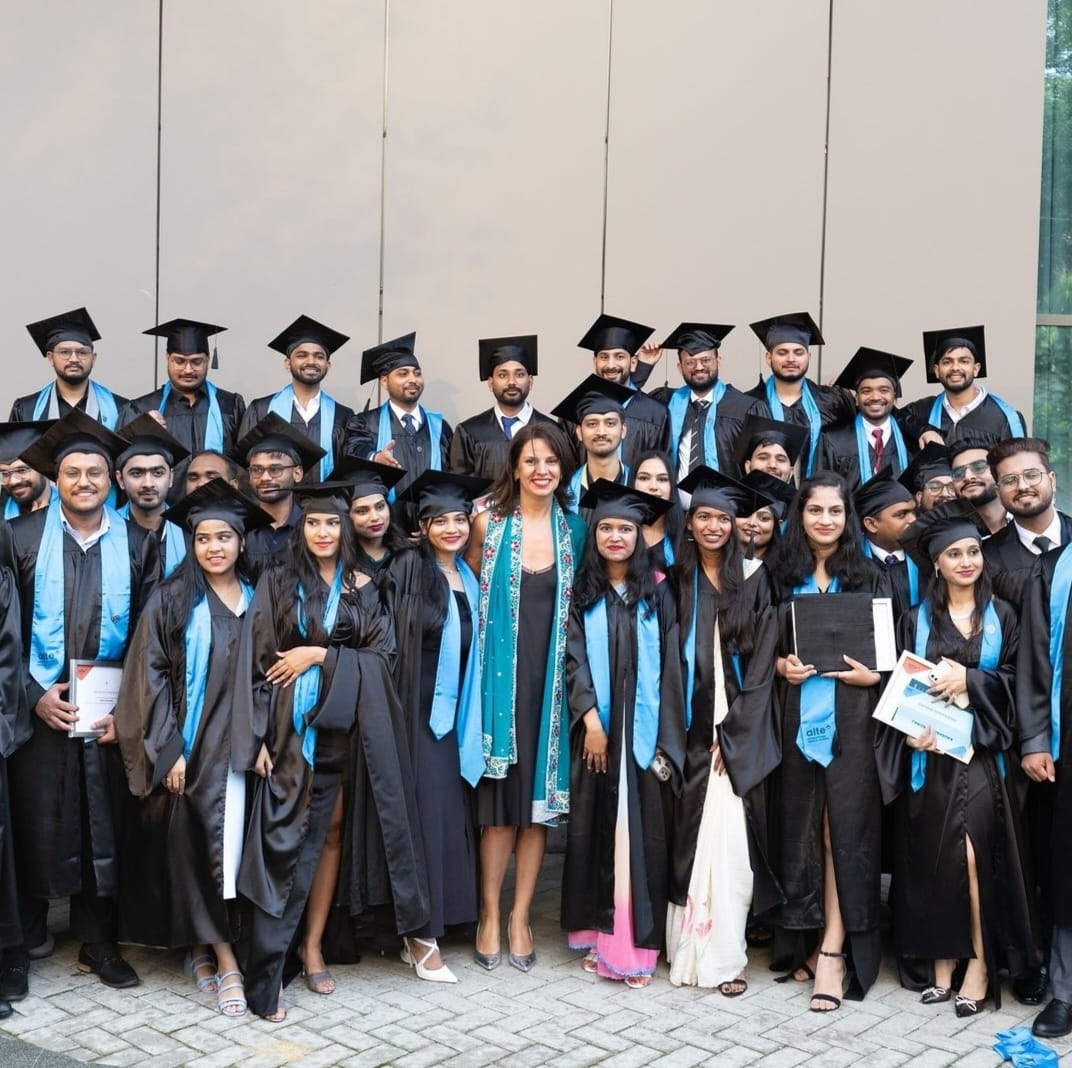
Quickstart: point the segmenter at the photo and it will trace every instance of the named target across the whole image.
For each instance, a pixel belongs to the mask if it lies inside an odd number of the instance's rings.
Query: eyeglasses
[[[8,481],[12,479],[21,480],[29,477],[31,470],[26,464],[21,466],[13,467],[5,471],[0,470],[0,483]]]
[[[253,465],[248,468],[248,473],[251,478],[259,478],[266,475],[271,478],[276,479],[282,477],[285,471],[292,469],[297,465],[272,464],[268,466]]]
[[[87,359],[93,355],[93,349],[81,347],[74,349],[57,349],[51,350],[54,357],[65,359],[80,358]]]
[[[998,485],[1004,488],[1015,488],[1022,479],[1025,485],[1030,486],[1038,485],[1043,479],[1046,473],[1042,468],[1031,468],[1021,472],[1004,475],[997,479]]]
[[[715,362],[715,358],[710,356],[699,356],[681,359],[680,362],[683,367],[690,368],[704,366],[710,366]]]
[[[976,475],[981,474],[988,470],[989,464],[986,459],[978,459],[967,464],[957,466],[952,468],[952,473],[954,481],[960,481],[964,480],[969,472]]]
[[[944,495],[955,496],[955,492],[953,488],[952,481],[946,482],[937,479],[933,479],[924,483],[924,489],[933,495]]]
[[[169,354],[167,359],[175,366],[176,370],[183,370],[187,369],[198,370],[207,368],[209,360],[207,356],[195,356],[189,357],[173,354]]]

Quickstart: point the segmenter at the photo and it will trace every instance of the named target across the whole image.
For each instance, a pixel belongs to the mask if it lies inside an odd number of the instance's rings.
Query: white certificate
[[[68,701],[78,706],[76,722],[70,727],[69,736],[75,738],[94,738],[104,732],[100,729],[94,729],[93,725],[114,712],[122,677],[122,663],[116,662],[81,660],[71,660],[70,665]]]

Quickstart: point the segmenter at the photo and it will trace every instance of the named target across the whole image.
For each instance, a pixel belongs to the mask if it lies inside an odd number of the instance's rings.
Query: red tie
[[[874,472],[877,472],[881,466],[884,448],[883,443],[883,434],[881,429],[877,428],[871,431],[874,442],[873,448],[875,453]]]

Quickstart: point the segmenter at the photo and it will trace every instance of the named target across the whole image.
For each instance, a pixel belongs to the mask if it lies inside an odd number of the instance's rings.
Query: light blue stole
[[[205,450],[223,454],[224,449],[224,430],[222,414],[218,399],[218,391],[215,385],[206,379],[203,384],[208,398],[209,408],[204,441],[201,447]],[[171,384],[169,380],[163,387],[160,408],[163,414],[172,391]]]
[[[689,628],[685,639],[684,654],[686,666],[685,717],[686,731],[691,726],[693,697],[695,688],[696,662],[696,642],[698,607],[698,581],[699,569],[693,575],[693,594],[692,611]],[[744,685],[740,653],[733,653],[730,658],[735,677],[739,688],[743,689]],[[721,655],[721,649],[715,648],[713,655]]]
[[[443,423],[442,414],[429,411],[418,405],[422,420],[429,427],[430,445],[429,470],[442,470],[442,451],[441,446]],[[385,402],[379,409],[379,414],[376,452],[382,451],[393,438],[391,423],[392,413],[389,402]],[[388,493],[389,503],[395,500],[395,490],[392,486]]]
[[[164,520],[166,530],[163,540],[164,551],[163,578],[169,577],[186,557],[187,549],[183,530],[172,522]],[[129,501],[117,511],[125,519],[130,519],[131,513]]]
[[[800,723],[796,739],[797,748],[808,761],[820,763],[825,768],[833,761],[833,743],[836,731],[836,679],[816,675],[805,680],[800,686]],[[793,590],[794,595],[820,595],[814,573]],[[827,593],[840,593],[839,580],[835,577],[831,580]]]
[[[107,429],[114,431],[118,421],[118,408],[114,395],[106,388],[91,380],[87,394],[85,413],[92,418],[96,418]],[[38,393],[32,418],[35,421],[44,419],[59,418],[58,398],[56,398],[55,409],[51,411],[55,390],[55,383],[50,383]]]
[[[809,446],[807,463],[804,473],[806,478],[812,474],[819,447],[819,441],[822,428],[822,418],[816,401],[812,393],[810,383],[805,379],[802,383],[801,405],[807,419],[809,431]],[[771,374],[766,380],[765,387],[767,401],[774,420],[785,422],[784,408],[777,393],[775,376]]]
[[[438,741],[456,727],[462,778],[474,787],[483,775],[486,767],[483,753],[481,696],[479,682],[479,656],[478,617],[480,589],[477,578],[464,560],[458,558],[457,567],[463,586],[473,624],[473,634],[466,660],[459,693],[459,678],[461,674],[461,622],[454,592],[448,589],[447,613],[442,632],[429,726]]]
[[[334,467],[333,446],[333,433],[335,417],[335,400],[330,396],[321,390],[319,414],[320,424],[319,445],[327,454],[320,460],[318,479],[323,482],[328,479]],[[285,388],[272,397],[268,410],[291,424],[295,398],[292,384],[288,384]]]
[[[306,725],[306,717],[313,709],[319,697],[323,669],[318,665],[313,665],[295,679],[292,712],[292,720],[295,731],[303,739],[302,755],[309,767],[315,766],[316,728]],[[342,590],[343,568],[339,562],[324,606],[322,625],[326,634],[330,635],[334,628]],[[305,611],[305,592],[300,582],[297,587],[298,610],[297,621],[299,632],[304,639],[308,633]]]
[[[203,712],[212,646],[211,615],[207,595],[203,595],[191,612],[184,638],[185,662],[185,717],[181,733],[184,741],[183,756],[188,760],[190,756]],[[240,580],[242,595],[236,616],[243,616],[253,595],[252,588]]]
[[[637,648],[636,683],[633,734],[633,755],[638,767],[646,771],[655,757],[658,736],[662,666],[661,651],[661,633],[657,611],[641,601],[633,607],[637,624]],[[609,650],[609,629],[605,595],[585,611],[585,642],[588,664],[596,696],[596,708],[604,732],[609,735],[613,686]]]
[[[984,614],[982,646],[978,669],[992,671],[998,667],[1003,636],[1001,624],[991,599],[987,604]],[[924,602],[918,608],[914,651],[917,656],[927,659],[927,645],[931,629],[928,604]],[[923,787],[926,778],[927,752],[913,749],[911,765],[911,789],[916,793]],[[997,753],[996,759],[1004,777],[1003,754]]]
[[[1063,675],[1064,636],[1070,595],[1072,588],[1072,546],[1068,546],[1059,555],[1052,580],[1049,601],[1050,629],[1049,649],[1052,668],[1050,703],[1051,713],[1050,720],[1051,740],[1050,751],[1052,759],[1058,760],[1061,749],[1061,694]]]
[[[570,503],[569,510],[575,513],[579,513],[579,501],[588,487],[585,477],[587,473],[587,464],[582,464],[572,476],[569,485],[569,499]],[[623,485],[627,484],[630,472],[629,466],[621,463],[621,471],[615,482]]]
[[[1015,409],[1004,400],[995,394],[987,392],[987,396],[995,402],[1005,418],[1010,428],[1010,437],[1026,437],[1026,431]],[[944,391],[935,397],[929,416],[928,423],[937,428],[941,428],[944,408],[943,403]]]
[[[17,501],[9,495],[5,499],[3,518],[8,521],[18,517],[22,514]],[[58,499],[55,487],[50,482],[48,504],[49,506]]]
[[[868,432],[864,429],[867,425],[862,415],[858,413],[855,420],[855,432],[860,479],[861,483],[869,481],[877,472],[877,468],[872,468],[870,452],[871,444],[868,439]],[[890,438],[895,447],[901,473],[908,467],[908,456],[904,440],[896,420],[890,417]]]
[[[720,380],[715,381],[710,399],[710,405],[706,411],[703,427],[704,464],[715,470],[720,470],[719,460],[715,438],[715,426],[718,406],[727,391],[726,385]],[[671,442],[676,460],[692,395],[691,387],[685,385],[674,391],[668,404],[671,428]]]
[[[912,560],[911,556],[905,553],[905,561],[909,584],[910,603],[908,607],[915,607],[920,601],[920,582],[918,565]],[[875,559],[869,540],[865,536],[861,539],[863,555],[871,559]],[[878,563],[885,566],[885,560],[879,560]]]
[[[46,689],[55,683],[63,672],[65,658],[64,533],[59,500],[54,500],[48,509],[35,564],[32,630],[29,663],[30,674],[39,685]],[[107,661],[122,661],[127,644],[131,599],[131,563],[127,523],[117,512],[105,506],[109,529],[100,540],[101,582],[100,638],[96,659]]]

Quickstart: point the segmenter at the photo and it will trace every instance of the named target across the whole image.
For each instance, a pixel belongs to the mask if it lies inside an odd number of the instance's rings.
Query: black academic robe
[[[278,527],[272,526],[260,527],[250,531],[246,534],[244,553],[251,581],[255,584],[263,572],[273,565],[285,561],[293,531],[299,527],[302,521],[302,512],[295,499],[286,521]]]
[[[854,978],[848,997],[860,1000],[876,979],[881,959],[879,932],[882,800],[874,747],[873,713],[881,687],[855,687],[835,680],[835,725],[834,757],[828,767],[806,760],[796,743],[800,722],[800,688],[780,678],[775,682],[775,701],[781,717],[782,762],[771,786],[778,799],[772,806],[778,823],[776,871],[787,900],[778,913],[782,933],[817,931],[824,925],[822,818],[824,809],[828,812],[834,870]],[[775,584],[774,593],[779,631],[777,656],[788,656],[794,649],[791,615],[792,590]],[[870,564],[864,585],[854,592],[868,592],[874,597],[890,597],[888,577]],[[777,937],[775,957],[786,944]]]
[[[33,421],[38,397],[40,390],[31,394],[17,398],[13,403],[8,422],[14,422]],[[69,413],[73,408],[61,397],[57,396],[57,409],[61,418]],[[122,414],[124,406],[128,404],[130,400],[112,392],[120,415],[120,425],[122,425]],[[75,407],[84,412],[86,407],[87,392]],[[48,418],[47,412],[40,418]]]
[[[81,892],[85,878],[83,860],[91,861],[98,896],[113,896],[117,889],[116,813],[126,789],[118,749],[70,738],[32,715],[33,735],[8,763],[20,892],[31,898],[60,898]],[[65,532],[63,539],[65,638],[64,669],[57,681],[68,682],[67,665],[71,659],[96,659],[99,651],[102,579],[100,542],[84,553],[75,540]],[[43,510],[13,520],[9,526],[11,562],[20,590],[24,685],[31,713],[45,691],[29,673],[28,661],[33,620],[35,567],[47,511]],[[134,633],[142,607],[154,587],[159,567],[156,537],[128,521],[131,592],[129,635]],[[88,826],[90,842],[83,842],[83,830]]]
[[[711,770],[711,744],[716,735],[734,793],[742,799],[747,827],[749,854],[754,880],[752,912],[761,917],[785,900],[772,867],[767,779],[781,762],[780,725],[773,713],[772,696],[777,628],[770,606],[770,582],[765,568],[760,567],[746,580],[745,594],[753,602],[756,619],[752,653],[741,657],[743,686],[738,682],[728,649],[721,649],[728,712],[722,723],[714,727],[715,689],[714,636],[719,594],[701,569],[698,574],[698,602],[696,620],[695,676],[691,720],[687,735],[683,792],[675,803],[670,896],[673,902],[685,906]],[[688,622],[681,624],[682,642],[687,640]]]
[[[979,406],[954,425],[942,405],[939,423],[933,427],[941,433],[947,444],[952,444],[968,434],[979,433],[1001,439],[1013,436],[1008,422],[1001,409],[989,394]],[[912,419],[928,425],[936,396],[932,395],[907,404],[903,409]],[[1023,427],[1028,430],[1028,423],[1021,412],[1017,412]]]
[[[571,763],[570,811],[562,886],[561,925],[567,931],[593,930],[614,931],[614,856],[621,762],[625,761],[628,810],[633,939],[635,946],[657,950],[664,947],[668,896],[669,847],[666,832],[672,792],[680,792],[685,743],[683,690],[676,611],[671,593],[665,583],[658,585],[654,599],[659,623],[663,665],[660,683],[660,711],[657,744],[673,768],[670,784],[663,784],[650,768],[639,768],[633,755],[638,629],[635,610],[614,591],[607,592],[608,652],[612,687],[608,748],[608,769],[604,775],[589,771],[583,762],[584,716],[597,702],[586,649],[584,613],[575,607],[571,612],[567,638],[566,671],[570,713]]]
[[[330,451],[336,466],[341,458],[346,424],[354,414],[354,410],[335,400],[335,410],[332,431],[332,447]],[[245,436],[254,426],[267,416],[274,393],[252,400],[241,419],[237,434],[239,440]],[[292,404],[289,420],[291,426],[315,444],[321,446],[321,413],[320,408],[308,423],[302,417]],[[318,477],[319,463],[315,468],[306,473],[305,481],[321,481]]]
[[[211,619],[211,643],[202,711],[187,763],[184,794],[169,793],[161,783],[184,751],[183,729],[187,720],[185,630],[187,620],[178,618],[180,584],[189,581],[182,570],[150,597],[133,636],[115,714],[116,727],[130,792],[124,840],[144,862],[120,880],[120,941],[167,948],[232,941],[234,933],[227,905],[223,898],[224,822],[227,781],[230,767],[232,707],[235,690],[234,663],[243,622],[208,588],[206,596]]]
[[[877,751],[884,799],[893,805],[893,879],[890,896],[902,984],[917,991],[933,984],[933,960],[973,957],[966,843],[970,838],[976,856],[984,948],[991,993],[1000,1007],[999,967],[1015,976],[1036,963],[1034,921],[1027,886],[1019,823],[1001,768],[1013,743],[1015,723],[1013,696],[1019,638],[1016,610],[1008,603],[994,599],[1002,635],[998,667],[986,671],[978,666],[982,647],[981,634],[968,640],[944,638],[932,624],[925,657],[935,663],[944,656],[967,667],[968,698],[975,718],[972,761],[966,765],[938,753],[927,753],[925,782],[918,791],[911,789],[912,753],[901,732],[881,724],[877,726]],[[898,649],[914,651],[919,612],[916,606],[898,624]]]
[[[875,473],[875,452],[870,439],[871,425],[865,425],[865,432],[868,436],[868,462],[871,469],[861,475],[857,445],[855,421],[846,426],[824,432],[820,439],[820,455],[817,470],[825,469],[837,472],[849,483],[850,489],[854,492]],[[890,470],[895,479],[905,471],[899,460],[896,447],[891,437],[883,451],[882,461],[877,470]],[[912,438],[901,428],[909,464],[918,451],[918,436]]]
[[[456,473],[472,475],[479,478],[496,479],[508,464],[509,460],[510,439],[506,437],[495,411],[493,408],[462,421],[454,429],[450,447],[449,468]],[[529,422],[557,425],[557,421],[533,409]]]
[[[982,546],[984,558],[990,572],[1012,572],[1032,567],[1039,554],[1034,553],[1023,544],[1013,522],[1010,521],[1006,526],[983,541]],[[1060,546],[1067,545],[1072,539],[1072,517],[1058,511],[1060,526]]]

